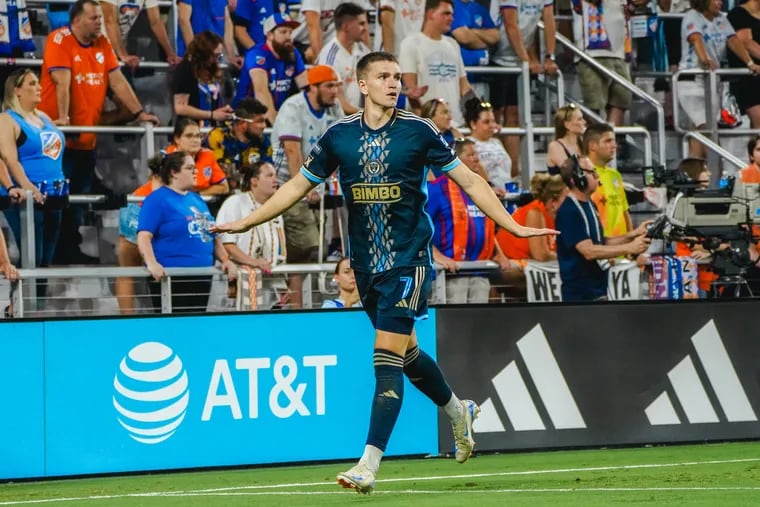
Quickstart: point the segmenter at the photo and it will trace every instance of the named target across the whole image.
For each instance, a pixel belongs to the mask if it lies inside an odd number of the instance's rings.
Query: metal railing
[[[658,151],[656,159],[660,161],[665,161],[665,114],[664,109],[660,103],[653,97],[626,79],[607,69],[597,62],[583,51],[576,47],[574,43],[558,32],[555,40],[568,49],[578,58],[583,61],[598,72],[621,86],[650,105],[655,109],[657,117],[657,125],[656,134]],[[543,22],[539,22],[539,27],[542,33],[544,29]]]
[[[742,169],[748,165],[748,163],[743,161],[712,140],[708,138],[701,133],[696,131],[689,131],[684,133],[682,149],[684,158],[688,157],[689,147],[689,139],[694,139],[704,146],[709,150],[739,169]]]

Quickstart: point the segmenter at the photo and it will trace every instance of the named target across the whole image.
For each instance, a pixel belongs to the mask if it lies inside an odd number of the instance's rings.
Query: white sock
[[[360,460],[360,464],[362,462],[366,464],[373,472],[377,473],[379,469],[381,459],[383,455],[383,451],[374,446],[370,445],[365,445],[364,452]]]
[[[449,418],[453,422],[457,421],[462,418],[464,414],[464,410],[461,402],[452,391],[452,396],[450,400],[442,407],[445,413]]]

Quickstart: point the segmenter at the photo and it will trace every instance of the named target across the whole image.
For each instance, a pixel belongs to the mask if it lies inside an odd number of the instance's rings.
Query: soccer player
[[[242,219],[212,228],[214,232],[242,232],[271,219],[298,202],[318,184],[324,182],[339,166],[339,178],[349,211],[349,252],[363,306],[376,331],[373,358],[376,382],[368,437],[363,455],[357,465],[337,477],[339,484],[362,493],[371,493],[381,459],[401,408],[405,376],[443,410],[452,422],[456,447],[455,458],[460,463],[467,461],[473,450],[472,424],[480,410],[473,401],[459,399],[452,391],[435,361],[419,348],[414,330],[414,320],[427,317],[427,295],[431,281],[431,252],[432,224],[425,210],[426,166],[437,166],[458,184],[486,214],[502,227],[520,237],[555,234],[555,230],[527,228],[514,222],[487,183],[464,165],[441,137],[433,123],[395,107],[401,91],[401,70],[395,55],[375,51],[363,57],[357,64],[357,82],[365,100],[365,109],[331,125],[313,148],[297,175],[284,184],[268,202]]]

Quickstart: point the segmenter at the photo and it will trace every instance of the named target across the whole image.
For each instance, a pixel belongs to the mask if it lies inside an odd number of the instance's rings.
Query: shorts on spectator
[[[428,298],[431,286],[431,277],[432,269],[428,266],[411,266],[391,269],[380,273],[370,273],[355,271],[355,276],[359,293],[362,299],[363,308],[369,317],[375,329],[403,334],[410,334],[415,320],[426,318],[428,313]]]
[[[518,106],[518,84],[519,74],[497,74],[487,76],[485,81],[489,83],[490,102],[495,109],[502,108],[506,106]]]
[[[686,128],[695,128],[706,124],[706,92],[704,79],[699,75],[693,81],[685,80],[679,80],[678,85],[678,100],[681,111],[685,114],[687,121]],[[717,111],[716,105],[719,104],[719,96],[717,93],[712,99],[712,103]]]
[[[487,304],[489,299],[490,285],[488,277],[471,275],[465,275],[461,276],[446,276],[446,304]]]
[[[316,253],[319,243],[319,237],[318,226],[313,212],[305,201],[300,201],[283,214],[288,263],[300,263],[316,261]]]
[[[137,232],[139,217],[139,215],[141,208],[137,203],[129,203],[127,206],[119,209],[119,235],[124,237],[129,242],[133,244],[137,244]]]
[[[742,76],[736,77],[736,81],[731,83],[731,91],[735,97],[740,110],[745,115],[747,110],[760,104],[760,93],[757,91],[760,90],[760,77],[756,76]]]
[[[632,95],[628,90],[603,75],[584,62],[578,62],[577,69],[582,95],[585,105],[594,111],[603,111],[609,106],[627,110],[631,107]],[[629,64],[622,59],[609,57],[599,57],[594,60],[607,69],[621,76],[630,82],[630,75]]]

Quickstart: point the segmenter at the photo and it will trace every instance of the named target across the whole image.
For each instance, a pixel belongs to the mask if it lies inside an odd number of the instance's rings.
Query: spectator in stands
[[[318,56],[317,63],[331,66],[335,69],[342,81],[343,85],[339,98],[341,106],[346,114],[352,114],[358,111],[362,104],[361,95],[356,80],[356,62],[370,51],[365,42],[368,32],[367,14],[365,8],[350,2],[339,4],[334,13],[335,36],[327,41]]]
[[[678,65],[681,58],[681,37],[682,17],[660,17],[659,19],[662,24],[667,50],[668,64],[668,72],[673,73],[678,69]],[[658,6],[662,12],[674,14],[683,14],[690,8],[689,4],[689,0],[670,0],[669,5],[662,1],[658,1]],[[669,79],[662,78],[667,82],[663,106],[665,110],[665,123],[667,128],[673,128],[673,95],[669,83]],[[656,80],[655,85],[656,92],[658,84]]]
[[[731,23],[720,10],[721,2],[714,0],[691,0],[692,9],[685,14],[682,27],[682,56],[678,69],[705,69],[709,71],[716,70],[727,57],[726,46],[756,75],[760,70],[760,66],[754,63],[743,43],[736,35]],[[682,79],[679,82],[678,100],[688,119],[690,128],[700,129],[706,127],[707,115],[705,104],[706,90],[704,76],[694,76],[694,80]],[[706,149],[698,141],[691,139],[689,147],[690,156],[704,159],[707,155]],[[719,110],[720,100],[718,94],[710,99],[715,111]]]
[[[210,30],[196,34],[182,60],[177,67],[171,81],[171,88],[175,115],[194,119],[198,121],[207,121],[211,122],[226,121],[232,118],[233,110],[229,105],[224,105],[221,90],[219,61],[222,55],[222,39]]]
[[[235,109],[235,114],[232,121],[211,131],[208,136],[208,146],[213,152],[215,158],[227,175],[231,188],[238,188],[243,168],[262,160],[272,163],[272,148],[269,135],[265,133],[267,108],[260,102],[252,97],[241,101]]]
[[[451,27],[450,35],[459,43],[464,66],[489,66],[489,47],[497,44],[499,40],[499,30],[494,23],[488,9],[475,0],[454,0],[454,17]],[[475,93],[480,97],[485,99],[489,97],[489,88],[487,80],[481,75],[468,73],[467,77]]]
[[[106,93],[109,88],[113,93],[114,99],[124,106],[134,121],[159,123],[155,115],[145,112],[134,92],[122,73],[111,45],[102,32],[102,13],[98,2],[94,0],[77,0],[70,10],[70,27],[59,28],[48,35],[44,49],[41,77],[41,101],[38,108],[49,116],[57,126],[71,125],[82,126],[98,125],[101,119]],[[95,155],[96,135],[92,133],[66,135],[66,149],[63,155],[63,172],[70,181],[70,193],[75,194],[87,194],[91,189],[95,175]],[[58,264],[93,262],[99,261],[83,254],[78,248],[82,238],[78,230],[83,218],[83,207],[73,206],[63,210],[60,237],[55,259]]]
[[[465,261],[492,260],[495,256],[495,224],[478,209],[467,195],[452,180],[443,175],[427,183],[428,197],[426,208],[434,226],[433,243],[433,260],[452,273],[446,276],[446,303],[488,303],[490,284],[488,276],[481,272],[470,272],[458,275],[457,261]],[[456,144],[456,151],[460,153],[473,147],[473,141],[465,140]]]
[[[638,255],[646,250],[650,242],[646,235],[646,227],[651,221],[644,222],[634,230],[621,236],[606,237],[595,205],[591,199],[591,194],[599,187],[599,177],[588,157],[571,157],[562,164],[560,173],[563,180],[569,189],[568,195],[558,210],[555,221],[557,229],[561,233],[557,237],[557,258],[559,262],[563,301],[601,300],[607,298],[608,271],[610,260],[623,255]]]
[[[490,103],[481,101],[476,98],[465,102],[465,119],[471,131],[470,139],[474,142],[476,152],[480,161],[488,176],[487,180],[499,197],[505,196],[506,191],[506,184],[520,175],[513,172],[511,160],[503,145],[496,137],[500,129],[495,120],[493,109]]]
[[[277,13],[290,16],[289,6],[287,0],[239,0],[232,16],[236,41],[246,52],[256,45],[260,45],[266,43],[266,35],[263,29],[264,20]]]
[[[198,123],[190,118],[182,117],[176,121],[173,136],[173,143],[166,148],[167,153],[181,151],[193,157],[198,174],[195,179],[195,184],[193,191],[205,195],[224,195],[229,193],[229,186],[224,171],[220,168],[212,151],[202,147],[202,136]]]
[[[306,61],[311,63],[315,61],[325,45],[325,42],[335,37],[336,29],[334,22],[336,9],[343,0],[302,0],[298,19],[300,26],[294,30],[293,35],[294,42]],[[365,29],[362,40],[365,45],[369,45],[369,32]],[[374,8],[367,2],[360,7],[366,12]]]
[[[234,267],[219,238],[215,238],[208,230],[213,224],[213,218],[203,200],[192,190],[196,185],[197,170],[192,156],[180,150],[166,155],[159,153],[150,162],[153,171],[159,174],[163,185],[155,190],[145,199],[139,218],[137,241],[140,252],[151,275],[156,282],[167,276],[164,268],[175,267],[209,267],[213,265],[215,256],[222,264],[222,268],[232,280],[236,277]],[[205,311],[212,280],[207,276],[174,278],[171,282],[172,308],[173,313]],[[150,283],[155,307],[160,309],[160,283]]]
[[[119,210],[119,240],[117,248],[119,267],[140,267],[144,264],[137,245],[137,232],[140,211],[142,207],[142,202],[131,202]],[[114,291],[121,313],[128,315],[135,313],[134,287],[134,280],[130,277],[116,277],[114,285]],[[149,163],[150,175],[148,181],[133,191],[131,195],[145,198],[163,184],[159,172],[161,164]]]
[[[233,105],[247,97],[254,96],[267,107],[267,119],[273,126],[278,111],[289,94],[294,81],[299,89],[307,85],[304,63],[300,53],[293,48],[292,30],[300,24],[286,16],[275,14],[265,20],[263,27],[266,34],[266,44],[257,45],[246,54],[245,61]]]
[[[339,290],[337,298],[323,300],[322,309],[361,307],[362,305],[356,283],[355,276],[353,270],[350,266],[350,259],[346,257],[339,259],[336,265],[333,278],[333,282],[337,285]]]
[[[64,193],[64,179],[62,166],[65,140],[62,132],[56,127],[48,116],[36,109],[41,100],[41,88],[38,76],[31,69],[20,69],[11,74],[5,84],[3,104],[4,113],[0,114],[0,154],[7,164],[12,180],[11,187],[19,187],[25,191],[32,191],[34,200],[40,204],[44,203],[46,195],[42,193]],[[47,267],[52,263],[59,236],[62,210],[37,208],[34,212],[35,267]],[[18,206],[12,206],[4,211],[6,218],[18,244],[23,252],[27,246],[21,242],[21,227],[20,210]]]
[[[406,94],[413,108],[418,112],[422,102],[437,97],[443,98],[449,102],[454,125],[459,126],[464,124],[460,103],[474,96],[464,70],[464,65],[458,43],[451,37],[444,34],[450,32],[453,19],[453,0],[427,0],[425,11],[425,20],[421,32],[407,36],[402,42],[399,58],[402,74],[402,81],[407,90]]]
[[[555,228],[555,219],[557,211],[563,202],[567,194],[567,188],[560,175],[549,175],[545,173],[538,173],[531,178],[530,189],[534,199],[529,203],[520,207],[512,214],[512,218],[518,223],[529,227]],[[518,238],[501,228],[497,233],[496,239],[504,254],[511,259],[531,259],[543,262],[556,260],[556,237]]]
[[[272,140],[274,148],[274,158],[280,184],[283,184],[299,173],[313,146],[331,123],[343,117],[343,113],[337,100],[340,83],[339,77],[333,68],[325,65],[318,65],[309,69],[307,76],[309,85],[307,90],[286,100],[282,106],[272,130]],[[283,214],[285,222],[285,236],[287,243],[288,263],[300,263],[317,261],[317,255],[320,241],[317,223],[308,203],[317,204],[321,198],[317,191],[311,191],[305,200],[296,204]],[[300,275],[291,277],[292,302],[295,307],[300,307]]]
[[[435,98],[427,101],[421,106],[420,116],[431,120],[441,134],[443,138],[449,146],[454,147],[456,140],[462,138],[461,132],[451,126],[452,120],[447,101],[441,98]],[[443,174],[438,167],[429,167],[428,180],[429,182]],[[478,170],[477,172],[483,177],[486,178]]]
[[[574,104],[570,103],[562,107],[558,108],[554,116],[554,123],[555,135],[554,139],[549,143],[547,151],[547,169],[550,174],[559,174],[559,170],[562,164],[571,156],[580,156],[582,149],[582,137],[586,129],[586,122],[580,109]]]
[[[416,34],[421,31],[425,15],[425,3],[420,0],[379,0],[379,32],[374,33],[376,48],[399,56],[401,48],[401,43],[406,37]]]
[[[285,263],[286,251],[284,227],[282,217],[278,216],[270,221],[259,225],[246,232],[236,234],[222,233],[221,240],[225,249],[234,263],[258,269],[268,275],[273,267]],[[233,194],[224,201],[217,216],[217,221],[224,223],[242,218],[265,203],[274,193],[278,187],[275,169],[269,161],[260,160],[244,167],[243,172],[244,176],[241,193]],[[263,280],[262,308],[271,308],[273,304],[280,302],[277,296],[277,287],[286,285],[283,279],[268,277]]]
[[[755,184],[760,182],[760,135],[752,135],[747,145],[748,158],[750,162],[748,166],[741,170],[740,175],[740,180],[744,183]]]
[[[625,10],[626,3],[618,0],[573,0],[574,33],[576,45],[599,64],[630,82],[630,69],[627,61],[629,41]],[[625,112],[630,108],[632,97],[628,90],[600,73],[581,59],[577,64],[583,102],[588,107],[598,113],[606,111],[606,118],[609,123],[619,126],[623,124]]]
[[[168,62],[171,66],[175,66],[181,61],[169,40],[164,22],[159,11],[158,0],[102,0],[101,5],[106,35],[111,43],[118,58],[130,69],[135,70],[140,64],[140,56],[128,53],[126,41],[130,31],[142,10],[145,10],[150,28],[154,35],[156,40],[166,56]]]
[[[491,0],[491,15],[496,21],[499,31],[499,39],[498,44],[491,54],[491,63],[502,67],[519,67],[524,62],[528,62],[531,75],[544,74],[553,75],[558,70],[555,61],[555,25],[553,0]],[[519,74],[498,74],[491,77],[491,88],[490,99],[493,104],[497,123],[506,127],[519,127],[518,90]],[[504,137],[505,146],[511,158],[513,170],[518,174],[520,169],[520,136],[508,135]],[[541,19],[544,24],[545,55],[540,55],[537,43],[538,24]],[[522,97],[523,102],[531,97]]]
[[[606,165],[614,159],[617,146],[613,127],[605,123],[590,125],[583,136],[583,151],[593,165],[600,182],[597,190],[593,193],[592,198],[597,207],[604,230],[604,235],[610,237],[623,235],[633,230],[632,221],[628,208],[628,201],[626,195],[622,176],[618,170]]]
[[[201,32],[209,31],[223,38],[225,49],[227,53],[227,61],[237,68],[241,68],[243,59],[237,53],[232,23],[227,0],[208,0],[202,1],[194,0],[177,0],[177,54],[182,57],[196,36]]]
[[[728,14],[728,20],[736,32],[737,37],[744,47],[750,59],[742,61],[740,57],[733,51],[728,52],[728,62],[731,67],[738,68],[746,68],[750,62],[760,59],[760,0],[748,0],[740,5],[736,5]],[[746,114],[750,118],[751,128],[755,129],[760,128],[760,99],[757,92],[760,86],[760,77],[753,75],[751,76],[742,76],[731,82],[731,90],[735,97],[742,114]]]

